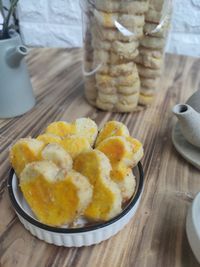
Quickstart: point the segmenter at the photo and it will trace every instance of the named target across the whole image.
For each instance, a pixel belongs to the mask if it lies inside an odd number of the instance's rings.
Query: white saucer
[[[188,211],[186,223],[186,230],[188,239],[192,250],[195,256],[199,263],[200,263],[200,193],[198,193],[193,201],[192,205],[191,206]]]
[[[200,169],[200,149],[187,142],[183,135],[182,134],[180,128],[179,123],[177,122],[172,131],[172,141],[176,149],[182,156],[184,158],[193,165],[197,168]]]

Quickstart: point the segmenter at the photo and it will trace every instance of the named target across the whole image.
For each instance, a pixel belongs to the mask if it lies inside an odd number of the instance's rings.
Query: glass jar
[[[131,112],[137,110],[139,105],[148,105],[152,103],[156,94],[162,70],[164,51],[172,10],[172,3],[168,0],[144,0],[140,1],[130,0],[119,0],[114,2],[113,0],[82,0],[81,5],[83,13],[84,58],[83,65],[83,69],[85,88],[85,96],[89,103],[103,110],[121,112]]]

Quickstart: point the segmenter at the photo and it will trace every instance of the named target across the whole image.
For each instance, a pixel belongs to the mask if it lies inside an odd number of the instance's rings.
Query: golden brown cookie
[[[97,98],[96,102],[96,106],[100,109],[107,111],[112,111],[114,107],[114,105],[110,103],[103,102],[101,101]]]
[[[129,132],[129,131],[126,125],[118,121],[108,121],[103,127],[100,131],[98,135],[96,140],[95,147],[99,145],[102,141],[109,137],[116,136],[123,136],[128,137],[130,135]]]
[[[154,23],[146,22],[144,26],[144,31],[145,35],[153,36],[154,37],[165,38],[167,33],[167,31],[169,27],[169,23],[167,22],[161,25],[162,24]]]
[[[146,95],[142,94],[140,94],[139,99],[139,104],[142,105],[147,106],[151,104],[152,104],[152,103],[154,100],[154,96],[151,95],[151,96]]]
[[[98,73],[103,74],[109,75],[113,77],[122,76],[120,75],[125,75],[125,76],[129,75],[133,72],[135,65],[133,62],[126,62],[128,63],[117,64],[113,65],[115,64],[109,65],[111,64],[101,64],[103,65],[99,68]]]
[[[110,64],[122,64],[127,62],[134,61],[134,60],[137,56],[139,52],[137,48],[134,52],[125,57],[125,54],[123,57],[118,54],[117,54],[113,52],[110,53],[110,57],[109,60]]]
[[[118,99],[118,98],[117,94],[107,94],[100,92],[98,92],[98,94],[97,98],[100,102],[105,103],[103,102],[108,103],[113,104],[113,105],[117,103]]]
[[[161,70],[159,69],[153,69],[145,67],[139,64],[138,63],[137,67],[139,75],[143,77],[149,78],[153,78],[160,77],[161,73]]]
[[[158,84],[158,79],[154,79],[156,78],[152,79],[143,77],[141,77],[141,87],[147,88],[151,88],[149,89],[153,88],[156,89]]]
[[[101,92],[105,94],[116,94],[117,92],[117,88],[115,87],[106,87],[100,86],[102,87],[97,87],[99,93],[100,92]]]
[[[124,15],[119,15],[118,20],[117,20],[120,24],[126,28],[131,31],[133,31],[137,28],[135,27],[143,27],[144,25],[145,20],[144,15],[136,15],[122,14]]]
[[[144,154],[143,147],[142,143],[138,140],[137,139],[130,136],[125,138],[127,139],[126,140],[131,143],[132,147],[132,166],[130,167],[135,167],[142,158]]]
[[[134,93],[135,94],[126,95],[118,94],[118,103],[124,105],[128,105],[133,104],[137,105],[139,96],[139,89],[138,92]]]
[[[99,50],[95,49],[94,52],[93,65],[93,69],[102,64],[106,64],[110,62],[110,53],[108,51],[104,50]]]
[[[72,166],[73,164],[71,156],[58,144],[54,143],[50,143],[43,149],[41,153],[41,157],[43,160],[47,160],[52,162],[56,164],[59,168],[65,169],[66,171],[70,171],[72,170]]]
[[[93,145],[96,139],[96,137],[98,133],[98,128],[96,122],[89,118],[77,118],[74,123],[76,128],[76,134],[82,137],[85,137],[88,141],[91,146]]]
[[[41,152],[45,145],[46,144],[42,141],[31,138],[24,138],[20,139],[11,147],[9,155],[10,162],[16,173],[19,178],[20,176],[20,175],[26,165],[31,162],[39,160],[41,156]]]
[[[163,56],[163,52],[160,50],[156,50],[148,48],[146,48],[142,46],[140,46],[139,49],[141,55],[146,55],[146,56],[158,59],[161,59]]]
[[[128,200],[133,196],[135,189],[136,184],[135,177],[133,174],[132,169],[130,168],[128,168],[122,164],[119,164],[117,167],[112,169],[110,175],[111,175],[111,179],[117,184],[120,189],[122,197],[122,201],[124,202]]]
[[[20,187],[27,202],[38,219],[40,221],[45,224],[55,226],[60,226],[64,224],[72,223],[79,215],[83,214],[85,210],[91,201],[93,192],[92,187],[87,178],[80,174],[74,171],[71,171],[67,173],[64,171],[60,171],[58,167],[54,163],[47,161],[36,162],[27,164],[20,177]]]
[[[57,143],[59,144],[61,140],[61,137],[58,136],[54,134],[49,133],[46,133],[39,135],[36,139],[41,141],[45,144],[53,143]]]
[[[116,26],[115,22],[117,21],[120,24],[126,28],[130,30],[133,30],[136,26],[139,27],[143,27],[144,25],[144,15],[135,15],[127,14],[109,13],[101,11],[95,9],[94,12],[94,16],[97,22],[97,23],[106,28],[115,28]]]
[[[131,166],[132,166],[132,147],[131,143],[126,140],[126,137],[122,136],[112,136],[107,138],[102,141],[97,145],[96,149],[101,151],[102,152],[107,156],[110,161],[111,166],[114,167],[119,164],[123,164],[128,167]]]
[[[113,12],[125,13],[132,14],[141,14],[145,13],[148,9],[148,2],[146,1],[134,1],[130,2],[124,1],[126,2],[120,1],[101,0],[95,0],[95,7],[99,10],[112,13]]]
[[[153,87],[149,88],[147,87],[141,86],[140,90],[140,94],[141,94],[145,96],[154,96],[156,94],[157,88]]]
[[[93,34],[92,45],[94,49],[95,51],[95,49],[99,50],[103,50],[110,51],[112,46],[112,42],[109,42],[111,41],[101,39],[101,35],[100,37],[99,34],[95,32]]]
[[[148,48],[157,49],[163,50],[163,49],[165,45],[165,40],[164,38],[160,38],[149,36],[145,36],[140,42],[140,44],[144,47]]]
[[[76,129],[74,124],[69,123],[65,121],[57,121],[55,122],[51,122],[53,123],[49,124],[45,131],[45,133],[49,133],[57,135],[61,137],[63,137],[67,135],[75,134],[76,133]]]
[[[140,80],[138,79],[131,85],[133,86],[117,86],[117,92],[124,95],[128,95],[138,92],[140,88]]]
[[[128,30],[128,35],[126,32],[127,29],[121,25],[122,29],[120,27],[116,28],[106,28],[101,25],[98,25],[95,21],[93,26],[92,24],[92,30],[94,35],[98,35],[101,41],[102,40],[113,41],[117,40],[127,42],[131,42],[135,40],[137,41],[137,40],[143,36],[143,26],[132,26],[132,31]],[[124,32],[125,29],[125,34]]]
[[[144,65],[142,66],[150,68],[155,69],[160,69],[162,67],[163,59],[161,58],[156,58],[145,54],[139,53],[139,54],[135,59],[134,61],[139,64]]]
[[[139,43],[138,41],[134,41],[126,43],[124,42],[118,41],[114,41],[112,44],[112,48],[113,52],[117,54],[122,58],[126,58],[126,59],[132,55],[138,47]]]
[[[117,79],[117,85],[127,86],[131,86],[139,79],[138,72],[134,71],[136,72],[134,72],[131,74],[127,76],[119,76]]]
[[[123,86],[131,86],[138,80],[139,80],[138,72],[136,71],[126,76],[123,76],[113,77],[109,75],[100,74],[96,74],[96,78],[97,86],[100,87],[111,88],[122,85]]]
[[[90,144],[88,140],[85,136],[72,135],[70,136],[66,136],[60,143],[60,144],[64,149],[64,150],[68,152],[72,158],[73,159],[77,157],[80,153],[91,150],[91,148]]]
[[[94,220],[108,220],[112,218],[121,212],[121,207],[122,199],[120,191],[118,187],[110,178],[111,165],[107,157],[101,152],[97,150],[92,150],[92,151],[84,153],[80,155],[75,159],[74,164],[74,169],[79,172],[83,175],[87,177],[89,181],[93,186],[93,197],[91,202],[84,214],[87,217]]]
[[[132,62],[127,63],[114,65],[110,65],[110,74],[111,76],[115,76],[117,77],[123,75],[127,76],[130,75],[131,75],[131,72],[132,74],[134,70],[136,72],[137,70],[136,65]]]

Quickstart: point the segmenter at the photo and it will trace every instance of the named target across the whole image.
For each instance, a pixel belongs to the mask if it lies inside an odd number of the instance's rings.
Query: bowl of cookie
[[[25,228],[38,238],[52,244],[68,247],[77,247],[93,245],[109,238],[119,232],[133,217],[138,207],[142,195],[144,179],[142,166],[140,161],[143,156],[143,146],[138,140],[130,136],[128,128],[123,123],[116,121],[108,121],[100,131],[95,122],[88,118],[81,118],[71,123],[60,121],[51,123],[42,134],[34,138],[29,137],[20,139],[11,147],[9,155],[11,166],[12,166],[8,180],[8,190],[12,206]]]

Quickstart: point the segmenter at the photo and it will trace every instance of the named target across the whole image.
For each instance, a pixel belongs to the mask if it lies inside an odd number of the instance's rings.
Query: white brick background
[[[18,13],[20,21],[20,28],[22,37],[27,45],[34,46],[68,47],[82,46],[81,14],[79,4],[79,0],[20,0],[19,3]],[[174,0],[174,9],[171,33],[169,37],[169,41],[167,47],[167,51],[174,53],[196,56],[200,56],[200,0]]]

